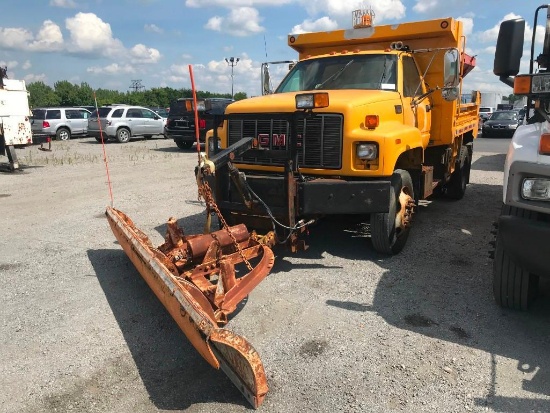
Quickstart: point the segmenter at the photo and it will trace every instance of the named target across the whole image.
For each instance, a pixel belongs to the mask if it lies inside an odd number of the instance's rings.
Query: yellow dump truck
[[[462,79],[475,65],[475,59],[465,53],[466,42],[461,21],[448,18],[375,27],[368,11],[354,11],[354,29],[288,35],[288,45],[299,53],[299,59],[273,93],[232,103],[226,109],[223,126],[213,132],[212,142],[218,139],[219,145],[210,145],[209,156],[215,163],[230,156],[230,163],[222,162],[208,181],[214,193],[217,205],[226,222],[231,225],[243,223],[250,228],[275,230],[278,242],[289,242],[293,250],[305,246],[299,235],[311,223],[323,216],[333,214],[362,214],[369,216],[373,249],[386,254],[397,254],[405,245],[417,201],[431,196],[436,188],[451,198],[462,199],[469,180],[473,143],[478,131],[479,92],[462,93]]]

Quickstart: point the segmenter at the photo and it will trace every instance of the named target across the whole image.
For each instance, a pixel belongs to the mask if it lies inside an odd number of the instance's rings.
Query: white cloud
[[[154,24],[145,24],[144,28],[146,32],[149,32],[161,34],[163,33],[163,30]]]
[[[340,27],[351,27],[351,11],[358,9],[365,8],[365,2],[362,0],[345,1],[339,0],[319,0],[315,1],[307,0],[298,0],[299,3],[306,9],[310,16],[316,16],[323,14],[330,16],[339,23]],[[405,6],[401,0],[372,0],[369,4],[375,13],[374,23],[377,24],[387,19],[399,19],[405,17]]]
[[[47,76],[46,75],[42,73],[43,74],[29,74],[24,77],[25,82],[28,84],[34,82],[40,81],[42,82],[46,82],[47,78]]]
[[[73,17],[66,19],[66,27],[70,34],[70,43],[68,47],[70,51],[78,53],[94,53],[105,56],[113,56],[124,51],[124,48],[120,40],[113,38],[111,27],[108,23],[106,23],[93,13],[84,13],[80,12]]]
[[[329,31],[334,30],[338,28],[337,22],[332,20],[328,17],[325,16],[314,21],[307,19],[300,24],[295,26],[291,29],[290,33],[294,34],[298,34],[302,33],[320,31]]]
[[[436,8],[438,5],[438,0],[418,0],[414,7],[413,8],[414,11],[420,13],[424,13],[431,10],[432,9]]]
[[[248,7],[240,7],[238,8],[232,9],[226,17],[215,16],[210,19],[205,26],[206,29],[227,33],[234,36],[242,37],[263,32],[265,29],[260,24],[261,18],[258,11],[254,8]]]
[[[7,67],[9,69],[13,69],[17,67],[19,65],[17,61],[0,61],[0,67],[5,68],[3,67]]]
[[[201,7],[213,7],[213,6],[230,8],[247,7],[270,6],[278,6],[290,3],[295,0],[186,0],[184,4],[188,7],[200,8]]]
[[[111,64],[104,67],[91,67],[87,68],[87,72],[95,74],[106,74],[110,75],[125,74],[129,74],[137,72],[131,65],[120,65],[116,63]]]
[[[469,17],[458,17],[457,20],[462,21],[463,25],[463,34],[467,36],[471,35],[473,31],[474,23],[473,18]]]
[[[29,44],[33,41],[34,37],[32,33],[26,29],[20,28],[0,28],[0,48],[12,49],[21,50],[26,50]]]
[[[29,49],[42,52],[49,52],[62,50],[64,46],[64,41],[62,33],[60,27],[51,20],[46,20],[35,37],[35,40],[29,45]]]
[[[32,66],[29,60],[28,60],[23,63],[22,68],[23,70],[27,70],[31,68]]]
[[[50,0],[49,5],[53,7],[68,8],[75,8],[78,6],[77,5],[74,0]]]
[[[133,63],[156,63],[160,60],[161,56],[160,52],[158,50],[153,48],[149,48],[142,44],[136,44],[130,51],[131,58]]]

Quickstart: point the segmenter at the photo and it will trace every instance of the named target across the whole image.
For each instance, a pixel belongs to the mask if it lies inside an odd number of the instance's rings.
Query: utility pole
[[[234,84],[234,67],[236,66],[240,59],[239,58],[231,57],[229,58],[225,58],[226,63],[230,66],[231,66],[231,97],[233,100],[234,92],[233,88]]]
[[[142,79],[136,79],[138,80],[133,80],[131,81],[132,83],[130,87],[134,92],[137,92],[144,89],[146,87],[141,84]]]

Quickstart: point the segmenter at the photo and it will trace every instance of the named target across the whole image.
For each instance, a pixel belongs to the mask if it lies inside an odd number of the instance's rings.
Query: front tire
[[[70,139],[71,137],[71,131],[65,128],[59,128],[56,133],[56,140],[66,141]]]
[[[126,128],[122,128],[118,129],[116,134],[116,138],[119,143],[125,143],[129,142],[130,138],[130,131]]]
[[[501,307],[519,310],[527,310],[536,297],[538,289],[539,276],[530,273],[515,263],[506,252],[503,247],[503,242],[498,233],[497,234],[495,248],[495,253],[493,267],[493,291],[495,300]],[[520,217],[535,219],[537,213],[505,205],[502,209],[501,215],[522,216]]]
[[[398,169],[392,174],[391,183],[389,209],[387,213],[372,213],[370,218],[371,240],[374,249],[378,252],[385,254],[391,255],[399,253],[403,248],[407,240],[412,222],[412,215],[414,211],[414,193],[412,179],[408,171]]]

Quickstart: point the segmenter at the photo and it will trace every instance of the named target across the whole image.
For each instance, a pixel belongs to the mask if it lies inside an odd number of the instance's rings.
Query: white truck
[[[546,8],[546,33],[542,52],[538,57],[534,56],[534,41],[537,34],[533,32],[529,74],[518,75],[524,44],[525,21],[521,18],[505,21],[501,24],[496,48],[493,72],[506,84],[514,87],[514,94],[527,97],[526,122],[518,127],[511,141],[504,165],[503,204],[497,227],[493,271],[493,289],[496,302],[504,307],[525,310],[536,296],[540,277],[550,278],[550,266],[548,262],[550,255],[550,10],[548,5],[541,5],[535,12],[534,26],[536,32],[539,11]],[[534,62],[539,67],[534,70]]]
[[[28,101],[28,93],[24,80],[7,79],[6,74],[6,68],[0,68],[0,155],[7,156],[9,163],[9,169],[13,171],[20,168],[15,151],[16,148],[24,147],[32,144],[32,133],[30,120],[31,114]]]

